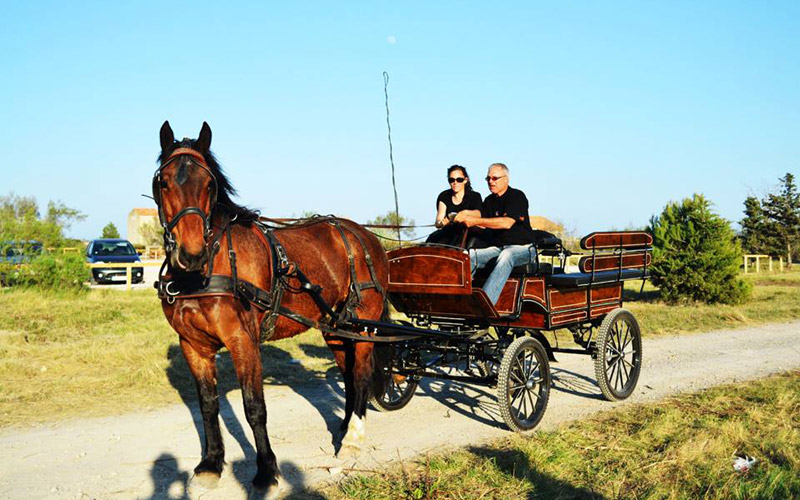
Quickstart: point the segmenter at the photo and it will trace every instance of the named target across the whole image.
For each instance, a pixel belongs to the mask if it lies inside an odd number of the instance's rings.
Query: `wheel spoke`
[[[510,371],[512,372],[509,372],[509,378],[516,382],[520,384],[525,384],[525,380],[516,373],[514,371]]]
[[[613,381],[614,377],[617,367],[615,363],[610,363],[610,364],[609,368],[605,371],[607,371],[607,379],[610,383],[611,382]]]
[[[525,396],[526,391],[524,389],[522,392],[521,390],[522,398],[522,404],[521,411],[519,412],[523,417],[528,414],[527,409],[527,399]]]
[[[620,390],[624,387],[623,378],[623,371],[619,365],[621,364],[617,362],[617,379],[618,383],[616,387]]]
[[[529,418],[536,414],[536,404],[533,398],[533,391],[528,390],[530,391],[527,391],[527,395],[530,401],[531,406],[530,413],[526,416]]]
[[[624,382],[623,387],[627,384],[630,379],[630,373],[624,363],[622,357],[621,359],[619,365],[624,374]]]

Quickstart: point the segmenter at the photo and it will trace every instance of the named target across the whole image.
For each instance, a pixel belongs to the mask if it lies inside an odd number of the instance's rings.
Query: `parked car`
[[[28,241],[8,241],[0,242],[0,261],[7,262],[14,264],[21,264],[31,260],[42,253],[43,245],[41,242],[34,240]]]
[[[98,263],[127,263],[140,262],[139,254],[128,240],[122,239],[96,239],[89,243],[86,250],[87,262],[91,264]],[[96,267],[91,269],[93,281],[99,284],[108,283],[124,283],[126,279],[126,267]],[[133,267],[131,271],[132,284],[143,282],[143,267]]]
[[[35,240],[27,241],[6,241],[0,242],[0,285],[4,286],[14,283],[19,276],[22,267],[38,256],[42,254],[43,250],[43,244]]]

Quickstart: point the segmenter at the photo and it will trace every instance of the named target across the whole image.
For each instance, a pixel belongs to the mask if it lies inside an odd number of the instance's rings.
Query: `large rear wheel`
[[[632,394],[637,384],[641,369],[642,357],[642,346],[640,329],[638,323],[632,313],[625,309],[619,308],[610,312],[603,320],[597,332],[596,345],[595,372],[598,384],[604,397],[612,402],[625,399]]]
[[[547,353],[539,340],[529,337],[519,337],[508,346],[500,364],[497,385],[497,396],[499,408],[503,419],[511,430],[521,432],[531,430],[539,423],[545,412],[548,403],[551,381]]]

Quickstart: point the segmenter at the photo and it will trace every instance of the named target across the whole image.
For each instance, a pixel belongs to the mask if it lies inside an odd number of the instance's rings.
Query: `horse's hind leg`
[[[242,390],[246,418],[252,430],[256,444],[257,458],[257,473],[253,480],[253,485],[260,490],[269,490],[265,498],[271,498],[272,494],[277,494],[279,487],[278,479],[280,475],[275,454],[271,448],[268,437],[266,424],[267,416],[263,390],[262,368],[258,343],[245,340],[248,336],[242,335],[242,341],[228,346],[234,361],[237,374]]]
[[[189,342],[181,340],[180,345],[190,369],[196,381],[204,427],[205,440],[203,450],[203,458],[194,470],[196,478],[210,486],[214,486],[219,479],[224,465],[224,448],[219,423],[219,400],[217,390],[217,374],[215,360],[215,352],[209,348],[209,352],[202,353],[194,348]]]

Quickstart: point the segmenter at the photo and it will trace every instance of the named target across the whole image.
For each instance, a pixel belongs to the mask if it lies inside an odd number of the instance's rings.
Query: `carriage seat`
[[[593,279],[591,273],[563,273],[548,275],[546,278],[548,284],[555,286],[567,288],[586,286],[590,284],[603,284],[614,283],[620,281],[646,278],[650,276],[649,270],[639,268],[637,269],[630,269],[602,271],[596,272]]]

